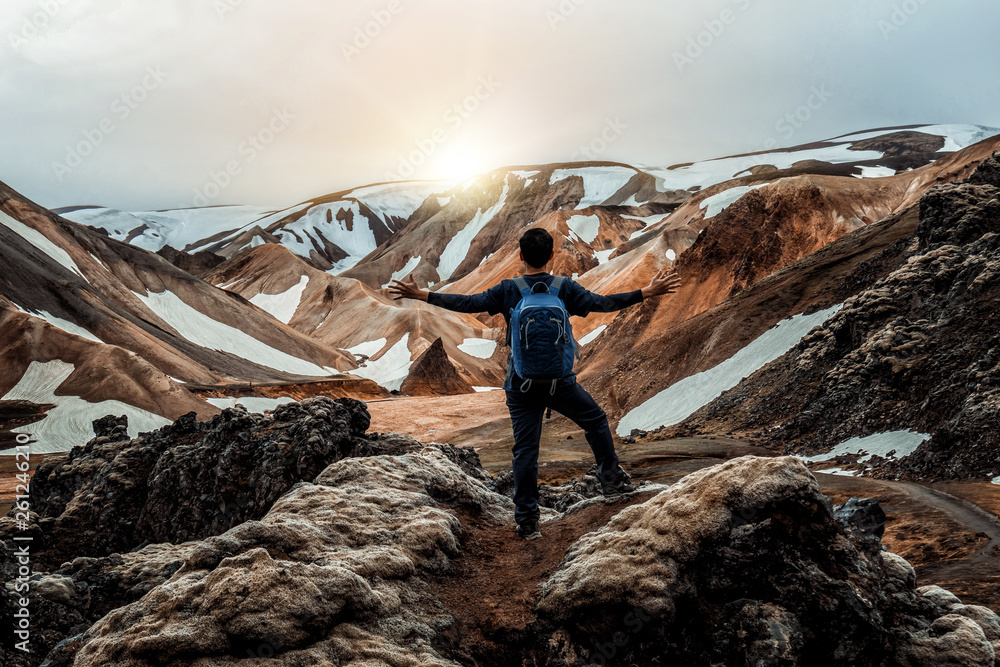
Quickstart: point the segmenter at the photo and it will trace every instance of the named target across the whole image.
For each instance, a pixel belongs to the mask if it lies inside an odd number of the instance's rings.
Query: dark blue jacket
[[[521,299],[521,293],[512,279],[507,279],[483,292],[473,295],[466,295],[429,292],[428,303],[453,311],[467,313],[476,313],[485,312],[491,315],[502,314],[508,326],[505,343],[510,344],[510,334],[509,330],[511,311]],[[610,295],[600,295],[587,290],[574,281],[566,278],[558,295],[563,300],[570,315],[584,317],[593,312],[614,312],[643,301],[640,290]],[[549,285],[553,276],[547,273],[523,276],[530,287],[543,280]],[[504,388],[508,389],[519,384],[508,356],[508,370]],[[565,382],[575,382],[575,374],[564,379]]]

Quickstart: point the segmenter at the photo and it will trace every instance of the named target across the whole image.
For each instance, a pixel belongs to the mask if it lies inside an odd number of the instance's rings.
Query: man
[[[598,475],[605,497],[635,490],[616,455],[606,414],[577,382],[573,373],[555,382],[525,382],[516,375],[510,355],[504,388],[514,434],[513,461],[515,516],[518,535],[530,540],[540,538],[537,479],[537,463],[543,415],[547,407],[564,415],[583,429],[598,466]],[[415,298],[453,311],[468,313],[487,312],[492,315],[502,313],[508,325],[507,344],[511,343],[510,324],[511,312],[523,297],[514,280],[505,280],[484,292],[474,295],[442,294],[419,289],[412,277],[406,282],[395,280],[389,291],[394,299]],[[614,312],[653,297],[676,292],[681,283],[676,273],[661,270],[645,288],[631,292],[604,296],[588,291],[572,280],[562,279],[557,295],[564,301],[568,314],[583,317],[592,312]],[[547,231],[538,228],[525,231],[520,240],[520,259],[523,263],[523,281],[533,288],[539,281],[551,285],[554,279],[546,270],[553,256],[553,239]]]

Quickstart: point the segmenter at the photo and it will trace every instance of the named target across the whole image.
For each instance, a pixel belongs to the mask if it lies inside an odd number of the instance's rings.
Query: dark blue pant
[[[606,414],[589,394],[573,379],[559,381],[554,394],[550,393],[551,383],[536,381],[528,391],[523,393],[517,388],[506,390],[506,403],[510,413],[514,435],[513,462],[515,517],[518,521],[528,518],[537,518],[539,514],[537,480],[539,446],[544,410],[549,407],[570,419],[585,431],[585,435],[602,475],[609,476],[617,469],[618,463]]]

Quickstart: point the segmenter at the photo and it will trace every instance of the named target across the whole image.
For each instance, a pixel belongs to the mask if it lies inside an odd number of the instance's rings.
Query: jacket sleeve
[[[572,315],[584,317],[592,312],[614,312],[639,303],[643,300],[641,290],[637,290],[630,292],[607,295],[596,294],[587,290],[574,281],[567,281],[565,302],[568,312]]]
[[[502,312],[504,301],[504,291],[503,282],[483,292],[473,295],[454,294],[430,292],[428,296],[428,303],[437,306],[453,311],[467,313],[488,312],[491,316]]]

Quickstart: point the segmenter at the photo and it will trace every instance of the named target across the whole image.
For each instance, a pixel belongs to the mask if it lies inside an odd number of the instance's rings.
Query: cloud
[[[494,166],[569,160],[616,118],[627,127],[607,147],[601,159],[662,165],[760,149],[764,141],[807,142],[869,127],[924,122],[964,122],[1000,125],[1000,92],[989,85],[1000,48],[990,32],[1000,18],[1000,6],[979,4],[970,12],[936,0],[854,0],[828,5],[780,0],[732,0],[614,3],[591,0],[409,0],[263,3],[257,0],[43,0],[8,0],[0,27],[0,115],[6,129],[0,147],[0,179],[47,206],[99,203],[131,209],[189,205],[199,187],[240,154],[239,146],[265,129],[276,111],[287,109],[295,119],[248,163],[214,202],[283,205],[381,179],[441,124],[448,110],[474,94],[481,76],[493,77],[502,84],[457,126],[416,177],[434,177],[434,168],[461,155],[468,164]],[[109,116],[116,124],[78,167],[58,178],[55,167]],[[780,121],[824,85],[832,94],[790,138],[777,130]],[[149,67],[159,67],[168,77],[121,120],[111,106],[142,84]],[[679,68],[677,53],[692,60]]]

